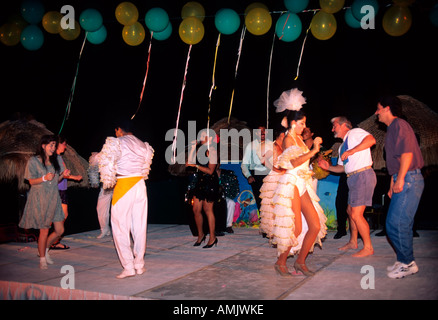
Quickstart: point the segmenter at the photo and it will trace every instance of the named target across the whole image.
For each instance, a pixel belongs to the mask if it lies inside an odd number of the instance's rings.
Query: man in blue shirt
[[[386,162],[388,173],[392,176],[390,187],[388,194],[391,200],[386,219],[386,231],[396,253],[397,257],[397,261],[391,266],[387,268],[389,278],[401,278],[418,272],[418,267],[415,262],[413,252],[413,228],[414,219],[424,187],[424,180],[420,170],[424,164],[423,158],[414,132],[411,126],[404,120],[400,118],[402,111],[401,101],[397,97],[389,96],[385,96],[379,100],[376,113],[379,121],[388,126],[385,141]]]

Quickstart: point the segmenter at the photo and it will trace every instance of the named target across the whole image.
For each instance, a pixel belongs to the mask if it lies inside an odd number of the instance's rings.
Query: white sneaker
[[[387,267],[387,271],[389,272],[394,270],[398,267],[401,262],[397,261],[392,265]]]
[[[123,279],[127,277],[130,277],[135,276],[136,273],[134,269],[124,269],[122,273],[116,276],[117,279]]]
[[[403,277],[417,273],[419,271],[418,267],[415,262],[416,261],[413,261],[409,264],[400,263],[394,270],[393,270],[387,273],[388,277],[395,279],[403,278]]]

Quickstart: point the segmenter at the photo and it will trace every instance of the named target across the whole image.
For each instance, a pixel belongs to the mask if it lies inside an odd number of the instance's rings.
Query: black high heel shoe
[[[202,248],[210,248],[214,246],[214,245],[217,246],[218,241],[217,237],[213,243],[209,245],[209,244],[206,245]]]
[[[192,246],[200,246],[202,242],[204,242],[206,239],[206,235],[204,235],[200,242],[194,242],[196,243]]]

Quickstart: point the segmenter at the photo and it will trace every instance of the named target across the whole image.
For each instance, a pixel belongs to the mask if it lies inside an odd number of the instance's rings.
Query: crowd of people
[[[322,169],[344,175],[338,189],[337,208],[339,217],[337,239],[346,235],[344,212],[349,219],[350,240],[338,250],[355,250],[353,258],[374,255],[369,226],[364,216],[365,207],[372,205],[373,194],[377,181],[372,165],[371,147],[377,142],[371,134],[361,128],[354,128],[346,117],[338,116],[331,119],[333,136],[343,140],[337,151],[338,161],[335,165],[319,157],[322,139],[314,135],[306,125],[307,118],[301,107],[307,102],[297,88],[283,93],[274,103],[277,112],[283,115],[281,123],[274,124],[274,140],[266,140],[264,126],[258,127],[259,135],[245,147],[241,167],[242,173],[252,188],[256,204],[260,211],[260,232],[277,251],[274,271],[285,278],[300,274],[311,276],[315,273],[306,266],[306,259],[316,244],[322,247],[322,240],[327,236],[326,217],[319,203],[310,162],[315,160]],[[148,201],[145,181],[148,177],[154,152],[152,147],[135,136],[129,122],[122,122],[115,127],[115,137],[108,137],[101,151],[90,156],[89,180],[92,186],[100,188],[97,207],[98,218],[101,228],[100,238],[111,235],[123,270],[117,277],[121,279],[144,273],[148,206]],[[387,95],[377,102],[376,118],[388,127],[385,144],[388,173],[392,176],[388,195],[391,199],[386,220],[386,232],[398,258],[387,270],[389,278],[401,278],[419,271],[413,254],[412,231],[413,221],[424,186],[421,170],[424,163],[414,132],[408,123],[402,119],[400,99]],[[68,215],[67,179],[79,181],[83,177],[72,175],[61,157],[67,146],[65,139],[52,135],[42,136],[37,153],[28,162],[24,176],[31,186],[19,227],[39,229],[38,248],[41,269],[46,269],[53,261],[49,254],[50,249],[69,249],[59,242],[64,231],[64,222]],[[190,187],[190,202],[197,231],[195,245],[208,249],[218,245],[217,216],[213,205],[221,199],[226,199],[227,213],[224,224],[226,232],[231,233],[235,206],[233,199],[239,192],[236,178],[227,170],[220,168],[217,152],[209,134],[202,134],[199,141],[193,141],[189,147],[186,167],[195,171],[195,177]],[[296,256],[292,272],[287,265],[287,258]],[[358,250],[359,235],[364,247]],[[347,198],[340,198],[341,194],[349,193]],[[207,161],[199,162],[200,156]],[[206,218],[208,229],[204,228]]]

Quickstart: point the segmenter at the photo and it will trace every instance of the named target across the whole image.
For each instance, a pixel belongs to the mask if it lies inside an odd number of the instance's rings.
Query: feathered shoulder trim
[[[113,188],[117,181],[116,172],[117,174],[117,162],[121,156],[121,152],[120,143],[118,139],[113,137],[108,137],[101,151],[98,155],[99,170],[100,174],[100,179],[103,184],[103,188],[106,189]]]
[[[145,161],[144,166],[142,171],[142,175],[145,180],[149,178],[148,177],[150,170],[152,162],[152,160],[154,156],[154,150],[147,142],[143,142],[145,143],[146,150]]]

